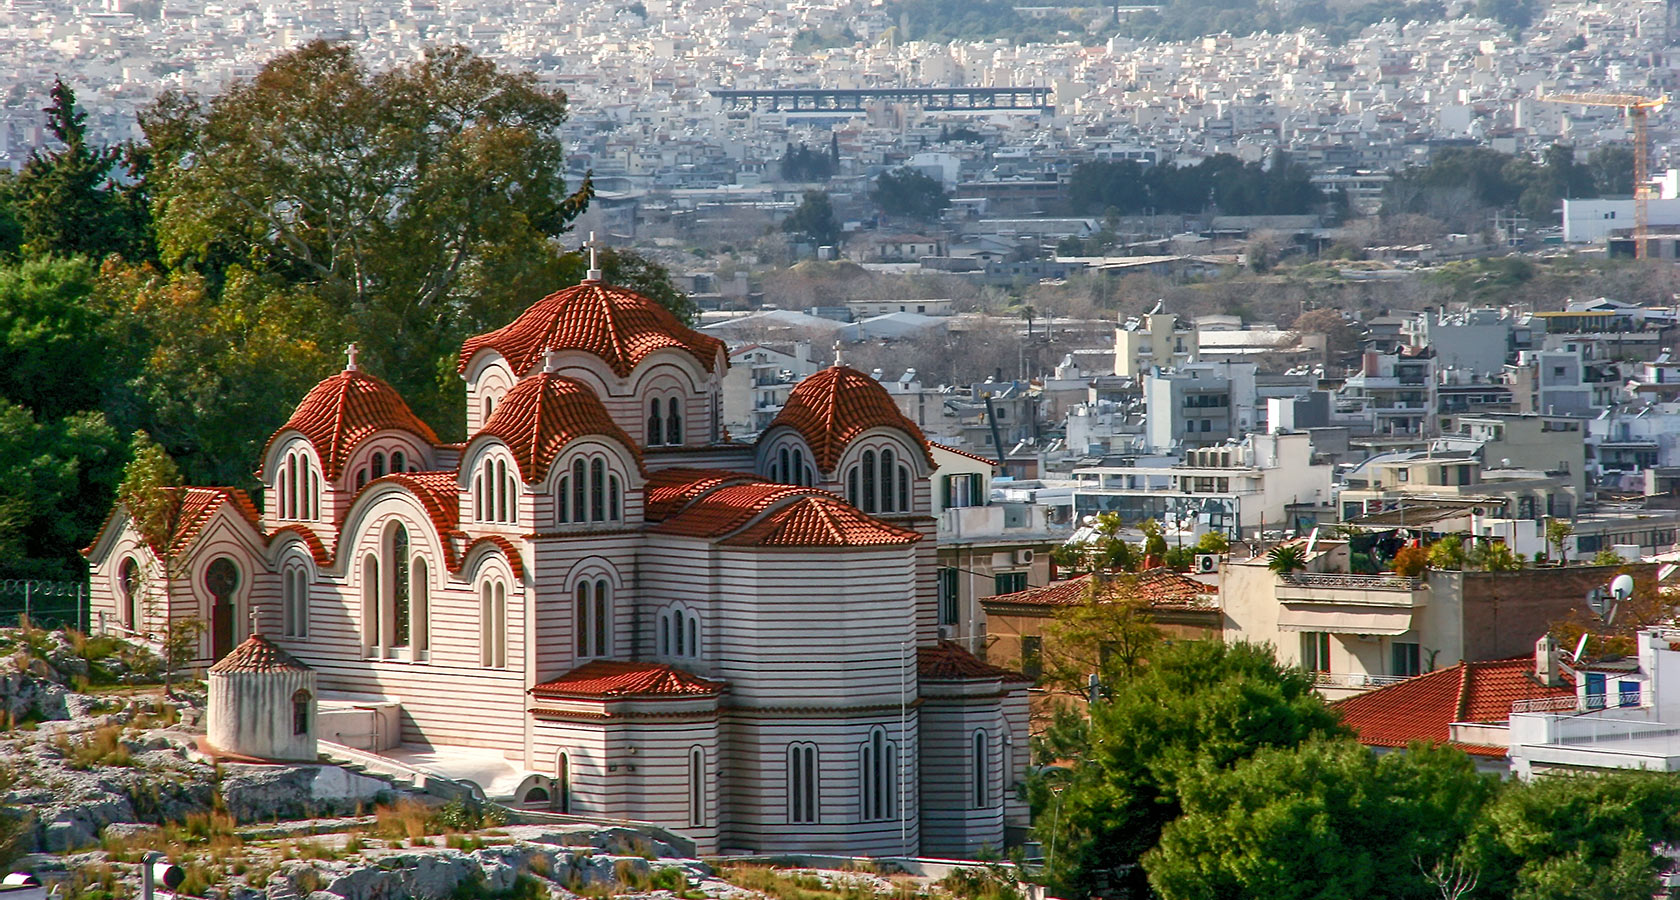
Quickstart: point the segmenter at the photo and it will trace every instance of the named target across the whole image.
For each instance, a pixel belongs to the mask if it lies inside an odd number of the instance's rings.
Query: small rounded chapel
[[[253,635],[210,668],[207,719],[207,741],[213,750],[229,755],[275,761],[313,761],[317,758],[316,735],[316,672],[261,636]]]

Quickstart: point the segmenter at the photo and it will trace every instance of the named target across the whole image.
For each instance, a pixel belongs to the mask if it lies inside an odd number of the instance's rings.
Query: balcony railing
[[[1517,700],[1512,703],[1510,713],[1515,714],[1578,712],[1578,703],[1575,696],[1564,696]]]
[[[1279,575],[1279,581],[1284,584],[1300,587],[1354,590],[1387,590],[1411,592],[1419,590],[1422,585],[1422,578],[1391,575],[1374,575],[1319,573],[1286,573]]]
[[[1405,681],[1410,676],[1396,676],[1355,673],[1314,672],[1310,674],[1315,685],[1327,687],[1353,689],[1376,688]]]

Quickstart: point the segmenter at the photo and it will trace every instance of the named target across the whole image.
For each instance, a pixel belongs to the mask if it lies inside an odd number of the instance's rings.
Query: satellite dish
[[[1624,573],[1616,576],[1610,583],[1610,592],[1613,598],[1618,602],[1627,600],[1631,597],[1634,590],[1634,579],[1628,574]]]
[[[1586,600],[1589,607],[1595,615],[1602,617],[1611,604],[1603,587],[1592,589],[1587,595]]]

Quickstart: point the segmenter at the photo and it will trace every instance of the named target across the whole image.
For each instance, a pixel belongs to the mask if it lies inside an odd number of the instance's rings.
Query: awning
[[[1282,631],[1383,635],[1401,635],[1412,629],[1411,610],[1392,610],[1324,604],[1298,605],[1282,604],[1280,608],[1278,626]]]

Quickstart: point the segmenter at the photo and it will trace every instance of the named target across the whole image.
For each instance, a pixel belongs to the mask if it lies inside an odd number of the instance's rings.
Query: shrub
[[[115,725],[106,725],[96,729],[90,734],[73,739],[61,733],[54,740],[54,745],[64,756],[70,769],[87,770],[99,767],[125,767],[133,765],[131,753],[122,740],[122,729]]]
[[[1429,552],[1419,546],[1409,545],[1401,548],[1395,555],[1392,563],[1395,574],[1406,577],[1419,577],[1427,570],[1429,563]]]

